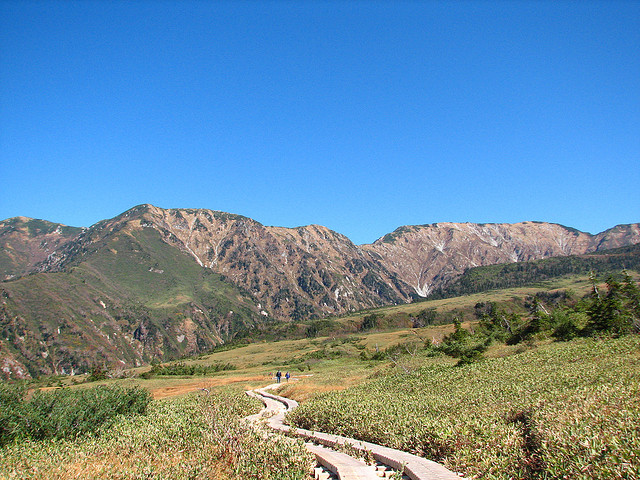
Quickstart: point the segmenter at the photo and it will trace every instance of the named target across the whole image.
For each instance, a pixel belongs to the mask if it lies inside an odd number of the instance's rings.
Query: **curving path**
[[[296,435],[307,440],[307,449],[316,456],[318,463],[331,473],[324,474],[316,469],[315,478],[337,478],[341,480],[364,480],[388,478],[402,471],[402,478],[414,480],[460,480],[460,476],[437,463],[409,453],[374,444],[340,436],[290,427],[284,424],[285,414],[299,405],[293,400],[266,392],[280,385],[272,384],[262,388],[247,392],[248,395],[258,398],[265,404],[265,409],[260,413],[247,418],[254,421],[267,416],[266,424],[273,429],[285,433]],[[376,460],[378,465],[368,465],[363,461],[336,450],[353,449]]]

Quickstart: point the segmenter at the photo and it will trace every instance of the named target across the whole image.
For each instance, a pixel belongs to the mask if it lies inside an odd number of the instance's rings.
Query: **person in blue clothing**
[[[287,371],[285,377],[287,382],[288,382],[290,377],[290,373],[288,372]]]

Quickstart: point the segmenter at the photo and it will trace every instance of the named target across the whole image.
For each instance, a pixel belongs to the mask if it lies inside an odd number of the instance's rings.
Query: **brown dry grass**
[[[111,454],[104,453],[98,456],[91,455],[83,456],[73,461],[43,469],[40,476],[37,472],[33,478],[62,480],[81,479],[130,478],[136,478],[136,474],[131,473],[137,471],[149,461],[148,452],[127,452],[118,451]],[[154,461],[154,467],[157,475],[169,477],[186,464],[192,463],[195,459],[189,457],[182,452],[166,452],[162,457],[162,461]],[[203,478],[221,480],[234,478],[230,471],[230,465],[226,462],[216,462],[212,461],[203,469],[207,472]]]
[[[347,358],[313,363],[311,367],[313,375],[307,376],[290,370],[295,369],[286,365],[290,360],[302,354],[318,350],[326,342],[331,342],[331,338],[317,338],[255,344],[224,352],[216,352],[202,359],[186,362],[198,364],[231,363],[238,366],[238,370],[222,372],[210,377],[200,378],[162,377],[145,380],[133,378],[118,381],[124,386],[140,386],[149,390],[155,399],[163,399],[182,395],[199,390],[230,386],[235,388],[249,390],[273,383],[272,373],[279,369],[283,371],[289,370],[299,382],[284,384],[289,395],[298,401],[306,401],[314,394],[343,389],[361,382],[379,368],[383,368],[384,364],[370,365],[355,358]],[[428,339],[437,343],[454,329],[450,324],[416,329],[405,329],[356,335],[358,343],[365,346],[368,351],[382,350],[399,343],[412,343],[419,342],[419,338]],[[274,362],[282,362],[281,367]]]
[[[286,383],[275,391],[280,395],[285,396],[301,403],[306,401],[319,394],[334,391],[344,390],[348,385],[336,385],[318,384],[311,381],[305,381],[303,382],[297,381]]]
[[[213,378],[207,378],[196,381],[181,383],[176,385],[151,388],[149,390],[152,394],[154,399],[161,399],[173,397],[204,389],[208,390],[219,387],[233,385],[246,390],[256,388],[256,385],[262,385],[269,381],[268,377],[262,376],[229,376],[231,377]]]

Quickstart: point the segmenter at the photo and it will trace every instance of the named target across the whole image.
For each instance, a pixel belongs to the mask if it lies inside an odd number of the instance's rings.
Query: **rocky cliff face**
[[[153,229],[159,232],[165,242],[192,257],[198,264],[221,274],[232,283],[246,291],[255,299],[262,314],[282,319],[300,320],[315,316],[341,313],[352,310],[404,302],[409,298],[412,289],[344,236],[321,226],[313,225],[295,228],[267,227],[247,217],[203,209],[178,209],[166,210],[147,205],[134,208],[114,219],[101,222],[85,232],[36,267],[39,271],[57,271],[80,259],[83,254],[94,249],[102,237],[115,231],[130,231],[142,229]]]
[[[618,226],[597,235],[592,235],[559,225],[539,222],[524,222],[515,224],[440,223],[429,225],[401,227],[370,245],[362,245],[362,250],[368,253],[389,271],[394,273],[402,280],[410,285],[418,295],[424,296],[452,280],[469,268],[478,266],[526,261],[556,256],[574,255],[609,249],[640,242],[640,226],[636,224]]]

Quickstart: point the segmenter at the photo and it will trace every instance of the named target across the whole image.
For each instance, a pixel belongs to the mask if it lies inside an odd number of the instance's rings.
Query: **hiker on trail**
[[[276,383],[280,383],[282,374],[281,371],[277,371],[276,376]]]
[[[285,376],[287,383],[289,380],[290,376],[289,372],[288,373],[287,371]]]

